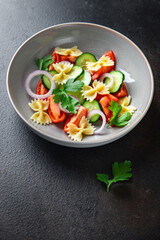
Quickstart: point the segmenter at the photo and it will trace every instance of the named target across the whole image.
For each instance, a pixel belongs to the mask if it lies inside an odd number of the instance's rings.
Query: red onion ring
[[[110,78],[111,82],[106,86],[109,88],[113,85],[114,81],[114,80],[113,76],[109,73],[105,73],[102,75],[101,76],[99,79],[100,82],[103,82],[106,77]]]
[[[49,72],[42,70],[38,70],[31,72],[27,77],[25,81],[24,86],[26,91],[29,96],[35,99],[44,99],[49,97],[52,93],[53,89],[57,88],[56,87],[55,81],[54,83],[53,81],[53,77]],[[30,87],[30,83],[32,79],[36,76],[38,76],[39,75],[44,75],[48,77],[51,83],[51,87],[49,91],[47,91],[49,92],[43,95],[40,95],[33,93]]]
[[[94,134],[98,134],[102,133],[106,125],[106,119],[105,115],[102,111],[95,109],[96,110],[92,110],[88,112],[87,118],[90,119],[93,115],[98,114],[102,117],[102,124],[100,128],[96,130],[95,130]]]

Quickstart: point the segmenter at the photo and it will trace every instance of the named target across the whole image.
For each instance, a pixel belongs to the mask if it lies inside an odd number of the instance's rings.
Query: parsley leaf
[[[61,93],[63,94],[63,98],[61,106],[63,107],[61,108],[65,108],[64,109],[68,107],[70,105],[70,101],[71,97],[69,97],[65,92]]]
[[[35,61],[36,65],[38,66],[39,70],[44,70],[48,71],[48,66],[53,63],[52,55],[47,55],[49,56],[46,56],[42,58],[37,58]]]
[[[127,125],[129,120],[130,120],[131,116],[132,115],[128,112],[126,112],[122,114],[119,116],[118,116],[122,108],[123,107],[116,102],[112,100],[109,107],[108,108],[112,111],[113,115],[110,121],[109,120],[109,125],[106,127],[110,127],[109,126],[114,124],[115,126],[122,127]]]
[[[53,89],[52,93],[55,94],[63,92],[61,90],[57,88],[58,89]]]
[[[36,59],[36,62],[35,60],[37,67],[38,65],[39,70],[42,70],[43,60],[44,59]]]
[[[55,103],[57,104],[58,103],[62,101],[63,97],[64,97],[62,92],[57,92],[59,93],[55,94],[53,98]]]
[[[72,112],[72,113],[76,114],[77,110],[77,108],[80,104],[79,105],[79,101],[77,101],[77,100],[70,97],[69,96],[70,100],[70,104],[68,106],[68,111]]]
[[[74,79],[68,79],[68,80],[65,85],[64,90],[65,91],[77,92],[77,91],[81,90],[82,86],[83,88],[84,83],[81,81],[77,81],[79,80],[75,81]]]
[[[113,113],[113,115],[110,121],[113,121],[120,112],[122,108],[122,106],[120,105],[118,105],[118,103],[112,100],[110,104],[109,108]]]
[[[130,112],[126,112],[124,113],[118,117],[113,120],[112,123],[113,124],[119,127],[122,127],[127,125],[129,120],[130,120],[131,116]]]
[[[73,98],[66,93],[68,91],[73,91],[74,88],[74,91],[78,91],[82,89],[81,88],[85,84],[79,81],[73,82],[75,81],[73,80],[75,79],[68,79],[63,90],[58,89],[54,89],[52,93],[54,94],[54,96],[53,98],[55,103],[57,103],[61,102],[61,105],[63,109],[66,109],[67,107],[67,110],[74,114],[76,114],[77,110],[77,108],[80,104],[79,101]],[[77,84],[76,82],[77,82],[79,83]]]
[[[109,192],[110,185],[113,183],[115,183],[119,181],[121,181],[130,180],[128,179],[132,177],[131,169],[132,171],[131,165],[131,161],[127,161],[127,160],[121,163],[119,163],[117,162],[113,163],[112,168],[113,179],[109,179],[109,176],[107,174],[103,174],[97,173],[96,175],[98,180],[102,181],[103,182],[107,185],[107,192]]]
[[[109,176],[106,174],[97,173],[96,175],[98,180],[99,180],[105,183],[105,184],[109,184],[108,183]]]
[[[47,60],[49,61],[44,61],[43,66],[42,65],[43,70],[48,69],[48,66],[53,63],[53,60]]]

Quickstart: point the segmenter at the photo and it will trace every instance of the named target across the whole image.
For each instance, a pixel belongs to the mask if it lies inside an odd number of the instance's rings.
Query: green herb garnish
[[[132,171],[131,165],[131,161],[127,161],[127,160],[122,163],[118,163],[118,162],[113,163],[112,168],[113,179],[109,179],[109,176],[106,174],[97,173],[96,175],[98,180],[102,181],[103,182],[107,185],[107,192],[109,192],[110,185],[113,183],[115,183],[119,181],[121,181],[130,180],[128,179],[132,177],[131,169]]]
[[[69,96],[66,92],[75,92],[80,91],[84,84],[83,82],[76,80],[78,81],[74,81],[74,79],[68,79],[65,85],[63,90],[58,89],[54,89],[52,93],[54,94],[54,96],[53,98],[55,103],[57,103],[61,102],[61,104],[62,108],[66,109],[67,107],[67,110],[74,114],[76,114],[77,110],[77,106],[81,105],[80,104],[79,101]]]
[[[122,108],[123,107],[116,102],[112,100],[110,104],[109,109],[112,111],[113,115],[110,121],[109,120],[109,125],[107,127],[114,124],[115,126],[122,127],[127,125],[129,120],[130,120],[131,116],[132,115],[128,112],[124,113],[119,116],[118,116]]]
[[[48,71],[48,66],[53,63],[52,55],[47,55],[49,56],[46,56],[42,58],[37,58],[35,62],[39,69],[39,70],[43,70]]]

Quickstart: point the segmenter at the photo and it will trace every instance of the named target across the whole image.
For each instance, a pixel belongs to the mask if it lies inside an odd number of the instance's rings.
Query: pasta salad
[[[81,141],[85,135],[104,134],[109,127],[123,127],[127,125],[131,117],[137,108],[131,105],[131,97],[128,93],[124,82],[125,76],[123,72],[115,70],[116,60],[113,50],[110,50],[103,54],[101,58],[97,60],[93,54],[79,50],[77,46],[70,48],[64,48],[56,47],[50,56],[49,55],[36,59],[36,65],[38,66],[39,70],[34,71],[28,75],[25,81],[25,88],[27,93],[32,99],[28,105],[34,112],[30,119],[39,124],[43,125],[54,124],[64,122],[63,131],[74,141]],[[41,76],[36,88],[36,93],[33,92],[30,86],[30,82],[37,76]],[[93,124],[99,120],[101,121],[101,125],[97,130]]]

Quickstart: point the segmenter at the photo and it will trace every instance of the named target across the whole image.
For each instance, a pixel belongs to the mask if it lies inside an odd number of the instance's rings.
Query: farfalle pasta
[[[135,107],[131,105],[130,104],[131,100],[131,96],[128,96],[124,97],[118,99],[118,104],[122,106],[122,111],[121,109],[120,115],[126,112],[130,112],[131,115],[137,110],[136,107]]]
[[[88,120],[84,115],[80,121],[79,126],[76,125],[71,123],[68,124],[68,133],[70,138],[75,141],[82,141],[83,135],[93,135],[95,129],[89,122]]]
[[[93,87],[84,85],[82,90],[82,94],[85,98],[91,102],[97,97],[97,94],[104,95],[109,94],[109,91],[106,85],[103,83],[96,80],[94,80],[93,85]]]
[[[56,47],[53,51],[51,55],[46,56],[42,59],[37,59],[36,62],[40,69],[28,75],[25,83],[25,87],[28,94],[33,99],[29,104],[30,108],[35,112],[31,117],[33,121],[41,125],[62,123],[57,126],[59,129],[63,127],[63,129],[67,136],[74,141],[82,141],[86,134],[88,136],[107,133],[108,129],[114,126],[123,127],[127,125],[131,117],[136,110],[136,107],[130,105],[131,100],[131,96],[129,96],[124,81],[125,77],[122,71],[115,71],[115,63],[116,59],[112,50],[105,53],[98,61],[93,54],[87,52],[83,52],[75,46],[70,48],[66,48]],[[30,86],[30,82],[34,77],[42,75],[37,85],[36,94],[34,94]],[[92,125],[100,119],[100,127],[97,129]]]
[[[50,124],[52,122],[48,114],[45,112],[43,111],[47,111],[47,110],[49,106],[49,101],[44,100],[44,101],[39,99],[38,100],[30,101],[32,102],[28,104],[33,111],[36,111],[36,113],[35,113],[31,116],[31,120],[33,120],[33,121],[38,123],[39,124],[43,125]]]
[[[68,56],[69,55],[70,56],[77,57],[81,55],[82,54],[81,50],[78,49],[77,46],[75,46],[71,48],[63,48],[57,47],[55,48],[55,52],[61,55]]]
[[[53,77],[53,81],[55,81],[57,83],[62,85],[66,83],[66,82],[69,78],[69,74],[71,71],[73,66],[74,65],[68,62],[59,62],[61,63],[57,63],[53,64],[53,66],[55,70],[58,74],[55,74]]]
[[[86,64],[86,69],[92,71],[96,71],[94,72],[98,71],[101,67],[113,66],[114,65],[114,61],[109,58],[111,57],[105,56],[104,55],[96,62],[89,62],[89,60]]]

